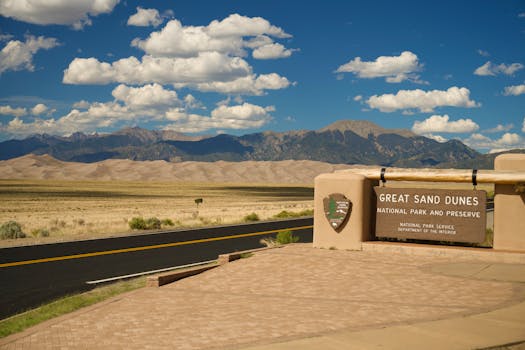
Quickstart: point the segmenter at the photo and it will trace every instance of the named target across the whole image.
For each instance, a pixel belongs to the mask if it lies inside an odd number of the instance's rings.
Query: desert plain
[[[0,241],[1,247],[113,236],[144,232],[131,230],[128,223],[133,217],[156,218],[173,222],[173,226],[162,225],[166,229],[228,224],[242,222],[245,216],[254,213],[262,220],[270,219],[284,210],[296,213],[313,210],[313,178],[323,172],[329,172],[345,167],[319,162],[297,161],[271,162],[248,162],[232,163],[226,162],[204,163],[193,162],[171,163],[162,161],[138,162],[127,160],[111,160],[95,163],[82,163],[62,162],[48,156],[27,155],[23,157],[0,162],[0,223],[14,220],[21,224],[27,238]],[[42,237],[35,232],[44,229],[49,232],[49,237]],[[197,205],[195,200],[200,198],[203,202]]]
[[[193,162],[137,161],[113,159],[95,163],[62,162],[46,155],[28,155],[23,157],[0,161],[0,224],[12,220],[19,222],[27,235],[25,239],[0,240],[0,247],[86,239],[140,233],[144,231],[131,231],[128,222],[135,217],[155,217],[161,220],[170,220],[174,225],[162,225],[166,229],[171,229],[239,223],[249,214],[255,213],[260,220],[273,219],[279,212],[306,213],[313,211],[314,179],[317,175],[354,167],[349,165],[341,165],[312,161],[244,162]],[[395,183],[390,181],[387,186],[472,188],[467,184]],[[49,237],[43,237],[36,232],[43,229],[49,232]],[[489,186],[482,186],[488,191],[493,189]],[[198,206],[195,199],[203,199]]]

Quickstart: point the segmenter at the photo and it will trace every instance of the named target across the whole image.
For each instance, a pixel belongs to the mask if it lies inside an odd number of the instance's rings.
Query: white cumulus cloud
[[[145,122],[153,123],[155,127],[176,130],[182,132],[199,132],[213,129],[218,130],[232,129],[236,130],[258,128],[272,120],[271,112],[276,111],[273,106],[263,107],[245,102],[234,106],[221,105],[214,109],[210,115],[191,114],[186,111],[191,108],[204,109],[192,95],[186,95],[183,101],[179,100],[175,91],[165,89],[157,84],[151,84],[140,87],[131,87],[119,84],[113,91],[114,101],[89,103],[81,100],[76,106],[81,106],[82,110],[74,108],[68,113],[58,118],[49,118],[33,117],[28,121],[20,117],[28,114],[26,109],[15,109],[8,106],[0,106],[0,114],[4,113],[16,117],[5,124],[0,122],[0,132],[12,136],[26,136],[36,133],[43,133],[68,135],[78,131],[89,133],[110,128],[120,128]],[[36,109],[43,110],[42,106]]]
[[[246,48],[254,49],[253,57],[260,59],[271,59],[289,57],[294,50],[286,49],[282,44],[274,43],[272,38],[287,38],[291,36],[278,27],[274,26],[264,18],[256,17],[247,17],[236,14],[232,14],[221,21],[212,21],[208,26],[185,26],[178,20],[174,19],[168,22],[161,30],[151,33],[147,39],[135,38],[130,45],[140,48],[149,55],[169,57],[194,57],[203,52],[218,52],[229,55],[242,57],[246,56]]]
[[[31,113],[36,116],[40,115],[47,112],[49,109],[45,104],[39,103],[40,104],[36,104],[31,110]]]
[[[197,57],[183,58],[155,57],[147,55],[142,57],[141,61],[132,56],[118,60],[112,63],[101,62],[94,58],[75,58],[64,72],[63,82],[69,84],[106,84],[114,82],[132,84],[158,83],[163,84],[184,84],[214,81],[228,81],[251,74],[251,67],[246,61],[238,57],[232,57],[216,52],[202,52]]]
[[[156,118],[162,119],[162,114],[166,111],[159,111],[156,107],[151,109],[131,107],[117,102],[108,102],[104,103],[96,102],[91,104],[84,110],[72,109],[68,114],[58,118],[48,118],[46,119],[38,117],[34,118],[30,121],[25,121],[18,116],[5,125],[0,124],[0,132],[15,136],[27,136],[36,133],[45,133],[57,135],[68,135],[78,131],[90,133],[106,128],[111,127],[129,125],[130,122],[136,123],[137,121],[146,120],[150,121]]]
[[[439,116],[441,115],[433,115],[428,118],[422,121],[415,121],[412,127],[412,131],[417,134],[430,134],[438,132],[445,133],[468,133],[473,132],[479,129],[479,125],[470,119],[459,119],[455,121],[451,121],[448,115]]]
[[[233,14],[220,21],[216,20],[213,21],[208,25],[207,29],[212,36],[220,37],[243,36],[256,36],[265,34],[279,38],[290,38],[291,36],[282,29],[273,25],[265,19],[260,17],[248,17],[237,14]]]
[[[148,89],[153,88],[149,86],[143,87],[144,97],[136,96],[141,88],[129,88],[127,91],[125,86],[120,86],[114,89],[115,101],[90,103],[86,101],[81,101],[74,104],[74,108],[66,114],[58,118],[42,118],[38,116],[33,118],[29,121],[17,117],[4,125],[0,124],[0,132],[13,136],[25,136],[36,133],[42,133],[68,135],[77,131],[90,133],[109,127],[120,127],[134,125],[141,121],[151,121],[162,122],[165,112],[172,106],[154,105],[148,102]],[[37,107],[37,110],[42,111],[43,107]],[[159,97],[149,97],[154,100]]]
[[[137,38],[132,41],[132,45],[141,49],[149,55],[171,57],[194,57],[203,52],[218,52],[226,54],[242,55],[243,40],[241,36],[227,37],[217,37],[211,36],[204,26],[183,26],[181,22],[175,19],[170,21],[159,31],[151,33],[147,39],[143,40]]]
[[[82,101],[75,102],[72,106],[73,108],[80,109],[85,109],[89,108],[90,104],[89,102],[85,100],[80,100]]]
[[[516,96],[520,95],[525,94],[525,84],[523,84],[519,85],[509,86],[505,87],[504,92],[503,94],[506,96]]]
[[[44,133],[56,135],[68,135],[78,131],[85,132],[94,132],[100,128],[111,126],[113,119],[104,117],[100,115],[103,110],[110,110],[103,108],[95,108],[99,114],[97,115],[93,115],[87,112],[81,112],[74,109],[66,115],[57,119],[53,118],[45,119],[38,117],[29,122],[17,117],[12,120],[5,125],[0,124],[0,132],[13,136],[26,136],[37,133],[41,134]]]
[[[515,133],[506,133],[497,141],[502,145],[519,145],[522,141],[522,140],[521,136]]]
[[[268,45],[273,43],[273,39],[266,35],[259,35],[257,36],[252,38],[248,40],[245,40],[244,45],[245,46],[249,48],[255,49],[262,46]]]
[[[21,118],[17,117],[8,122],[6,125],[0,124],[0,131],[8,134],[14,136],[27,136],[36,133],[51,133],[55,134],[57,133],[64,134],[64,132],[58,128],[54,119],[43,119],[37,118],[32,122],[28,123],[24,122]],[[71,130],[65,133],[71,133],[75,131]]]
[[[192,86],[197,90],[205,92],[218,92],[226,94],[240,94],[263,95],[265,90],[276,90],[286,88],[291,84],[288,79],[275,73],[270,73],[257,76],[255,74],[230,81],[224,82],[216,81],[212,82],[196,84]]]
[[[57,119],[53,118],[44,119],[37,116],[30,121],[25,121],[18,116],[6,124],[0,124],[0,132],[13,136],[26,136],[37,133],[46,133],[56,135],[69,135],[75,132],[85,132],[90,133],[113,126],[126,125],[121,122],[134,122],[146,117],[152,118],[155,115],[144,115],[144,110],[136,111],[126,106],[113,102],[101,103],[97,102],[90,105],[88,109],[84,111],[73,109],[67,114]],[[153,109],[150,113],[155,113]]]
[[[417,55],[409,51],[405,51],[398,56],[381,56],[373,61],[362,61],[360,57],[357,57],[350,61],[340,66],[336,71],[336,73],[353,73],[361,78],[371,78],[384,77],[388,83],[398,83],[407,80],[416,82],[420,82],[419,77],[415,72],[422,70],[423,65],[419,63]]]
[[[27,114],[27,110],[24,108],[14,108],[8,105],[3,105],[5,106],[0,106],[0,115],[14,116],[19,117]]]
[[[64,72],[63,82],[67,84],[108,84],[114,82],[128,84],[146,84],[150,83],[171,84],[177,88],[188,87],[207,92],[211,91],[230,94],[243,94],[262,95],[265,90],[273,90],[286,88],[291,84],[288,79],[275,73],[256,75],[252,73],[252,67],[242,58],[229,56],[215,52],[205,52],[196,57],[182,58],[144,56],[141,61],[133,57],[125,58],[111,63],[101,62],[94,58],[77,58],[71,62],[69,66]]]
[[[158,27],[163,21],[157,9],[145,9],[137,6],[137,11],[134,15],[130,16],[127,22],[128,25],[137,26],[142,26],[144,27],[151,26]]]
[[[97,16],[101,14],[110,13],[120,0],[55,0],[51,1],[47,0],[2,0],[0,3],[0,15],[12,18],[17,20],[34,24],[46,25],[50,24],[71,25],[76,29],[81,29],[87,25],[91,25],[91,20],[90,16]]]
[[[523,64],[518,63],[506,64],[503,63],[498,65],[494,64],[488,61],[486,63],[476,69],[474,72],[475,75],[484,76],[495,76],[499,74],[512,75],[516,72],[524,68]]]
[[[440,135],[431,134],[432,133],[422,135],[428,138],[432,139],[440,143],[444,143],[448,141],[449,140]]]
[[[27,70],[32,71],[34,70],[33,57],[39,50],[43,49],[47,50],[55,47],[59,45],[57,39],[53,38],[46,38],[42,36],[38,37],[31,36],[27,36],[25,43],[18,40],[10,40],[0,52],[0,74],[6,71],[13,70],[11,71]]]
[[[156,83],[161,85],[170,84],[176,89],[185,88],[195,89],[199,91],[238,94],[263,95],[266,90],[284,89],[293,83],[276,73],[255,74],[252,67],[245,59],[249,50],[253,50],[253,56],[262,59],[289,57],[295,49],[287,49],[281,44],[274,42],[275,39],[288,38],[292,36],[260,17],[249,17],[233,14],[222,20],[214,20],[206,26],[186,26],[176,19],[171,20],[161,29],[153,32],[145,39],[135,38],[130,44],[145,51],[145,55],[140,58],[132,56],[111,62],[105,62],[94,57],[73,59],[64,71],[63,80],[64,84],[102,84],[119,83],[129,85],[139,85]],[[137,15],[144,14],[143,8],[137,8]]]
[[[433,112],[434,108],[447,106],[458,107],[464,107],[468,108],[479,107],[480,104],[475,101],[470,99],[470,90],[463,87],[461,88],[453,86],[446,90],[437,90],[425,91],[420,89],[412,90],[400,90],[395,94],[372,95],[366,102],[370,108],[377,109],[383,112],[392,112],[398,110],[406,110],[417,109],[422,112]]]
[[[270,37],[281,38],[291,37],[281,29],[272,25],[265,19],[258,17],[253,18],[233,14],[221,21],[214,20],[207,26],[185,26],[178,20],[174,19],[170,21],[159,31],[151,33],[147,39],[135,38],[132,42],[132,46],[138,47],[150,55],[172,57],[193,57],[203,52],[218,52],[230,55],[245,56],[245,48],[257,49],[262,46],[275,44]],[[284,48],[281,44],[276,44],[265,49],[262,53],[259,52],[255,55],[265,56],[266,59],[275,58],[289,57],[293,51]]]
[[[121,84],[116,87],[112,92],[113,97],[117,100],[123,101],[127,106],[146,107],[157,106],[155,107],[164,106],[175,106],[180,104],[181,102],[178,98],[176,91],[164,89],[161,85],[155,83],[142,86],[143,87],[131,87]]]
[[[521,149],[525,148],[525,139],[519,135],[515,133],[507,133],[503,134],[500,138],[496,139],[492,139],[482,134],[476,133],[465,139],[463,141],[465,144],[473,148],[481,149],[485,149],[489,150],[489,153],[498,152],[513,149]]]
[[[98,61],[98,59],[92,57],[90,58],[75,58],[64,72],[63,83],[70,84],[106,84],[116,80],[115,70],[111,64]]]
[[[193,95],[189,94],[188,94],[183,98],[185,110],[186,109],[206,109],[206,108],[203,104],[203,103],[196,99]]]
[[[253,57],[257,59],[273,59],[290,57],[292,54],[292,49],[287,49],[282,45],[278,43],[273,43],[271,44],[267,44],[259,47],[255,49],[252,53]]]
[[[511,123],[506,125],[498,124],[496,127],[488,129],[483,132],[487,133],[491,133],[506,132],[511,130],[514,126],[515,125]]]
[[[196,114],[189,114],[179,107],[166,112],[166,118],[173,122],[166,126],[165,129],[191,133],[200,132],[212,129],[242,129],[259,128],[273,119],[269,113],[275,110],[274,106],[263,107],[244,102],[242,105],[230,106],[220,105],[212,111],[210,116],[204,116]]]

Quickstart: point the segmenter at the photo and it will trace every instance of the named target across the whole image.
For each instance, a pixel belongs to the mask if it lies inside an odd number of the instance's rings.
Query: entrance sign
[[[333,193],[323,199],[323,203],[325,216],[329,222],[330,225],[334,230],[339,231],[343,228],[347,221],[351,213],[352,208],[352,204],[350,200],[346,198],[343,194],[337,193]]]
[[[411,189],[377,187],[373,187],[377,198],[376,221],[376,237],[404,238],[458,242],[479,243],[484,241],[486,228],[486,191],[476,190]]]

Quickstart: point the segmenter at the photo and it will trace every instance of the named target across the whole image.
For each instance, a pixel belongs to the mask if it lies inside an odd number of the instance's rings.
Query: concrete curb
[[[189,268],[185,268],[176,270],[153,275],[148,277],[147,278],[146,287],[160,287],[164,285],[172,283],[185,278],[190,277],[239,259],[245,254],[257,253],[258,252],[270,249],[281,248],[284,246],[276,246],[274,247],[267,247],[235,252],[219,255],[217,262]]]
[[[208,270],[215,268],[219,266],[215,263],[211,263],[207,265],[188,268],[167,272],[147,277],[146,287],[159,287],[176,281],[182,279],[199,274]]]
[[[241,258],[243,254],[251,254],[266,250],[280,248],[284,247],[284,245],[278,245],[280,246],[268,247],[260,248],[242,251],[224,254],[219,255],[218,259],[217,261],[218,265],[223,265],[230,262],[237,260]]]

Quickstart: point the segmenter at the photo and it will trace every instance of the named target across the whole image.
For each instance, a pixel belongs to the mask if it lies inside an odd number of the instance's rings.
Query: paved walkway
[[[371,348],[398,349],[464,349],[479,348],[525,341],[525,265],[473,262],[456,258],[412,256],[385,252],[358,252],[312,249],[310,245],[298,244],[278,249],[262,251],[247,259],[240,260],[160,288],[144,288],[42,324],[15,335],[0,340],[0,349],[259,349],[366,349]]]

